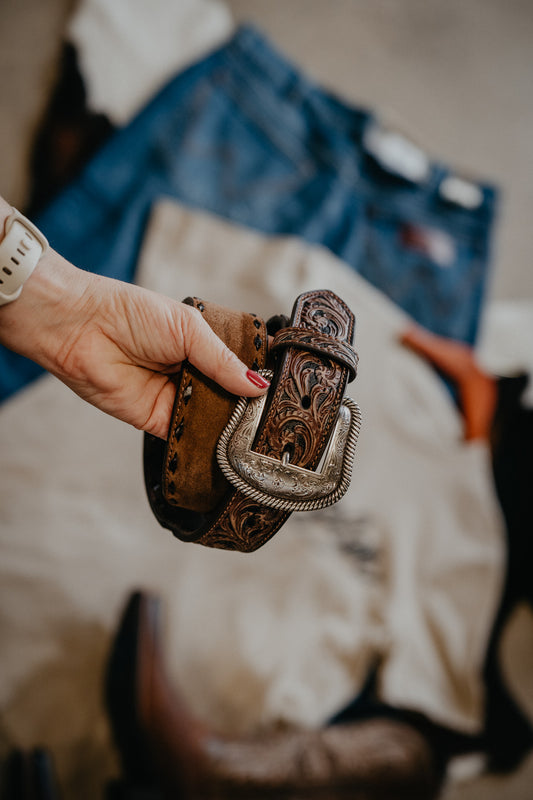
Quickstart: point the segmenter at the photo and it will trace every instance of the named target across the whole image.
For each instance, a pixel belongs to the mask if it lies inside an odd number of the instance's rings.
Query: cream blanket
[[[419,710],[439,721],[465,731],[478,731],[484,702],[480,670],[501,584],[504,560],[500,515],[493,493],[487,449],[481,444],[463,444],[459,418],[447,391],[429,368],[395,341],[406,319],[394,305],[323,249],[308,247],[295,238],[267,238],[165,200],[155,208],[140,258],[139,282],[179,298],[192,294],[257,314],[289,313],[295,296],[307,288],[327,287],[339,293],[356,313],[360,370],[349,391],[362,406],[363,422],[351,490],[337,506],[317,514],[294,515],[269,545],[252,555],[220,552],[178,542],[154,521],[145,498],[141,462],[142,435],[82,402],[51,377],[42,379],[1,408],[2,480],[0,487],[0,704],[3,746],[45,744],[54,751],[68,798],[94,798],[114,765],[100,689],[109,640],[127,592],[139,585],[157,590],[168,601],[168,665],[198,714],[225,730],[245,731],[281,721],[306,725],[318,725],[357,692],[375,659],[380,659],[380,692],[385,701]]]

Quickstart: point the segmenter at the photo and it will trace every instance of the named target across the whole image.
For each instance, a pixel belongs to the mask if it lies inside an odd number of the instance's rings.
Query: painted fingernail
[[[270,386],[270,382],[258,373],[251,370],[247,370],[246,375],[247,379],[254,385],[259,388],[265,389]]]

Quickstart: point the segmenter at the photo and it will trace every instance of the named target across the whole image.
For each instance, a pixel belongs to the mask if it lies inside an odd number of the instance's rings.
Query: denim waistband
[[[443,187],[454,171],[419,151],[417,157],[425,167],[416,178],[402,163],[413,156],[408,149],[390,163],[390,143],[397,149],[398,142],[393,136],[383,157],[383,125],[368,109],[354,107],[312,81],[252,27],[240,27],[228,42],[170,80],[127,126],[115,132],[74,181],[35,219],[54,248],[79,267],[124,280],[132,280],[151,205],[163,195],[269,234],[294,235],[328,248],[425,326],[439,334],[472,343],[475,339],[487,275],[496,192],[490,185],[466,183],[467,204],[461,201],[460,180],[446,196]],[[8,394],[34,374],[35,368],[21,367],[19,358],[0,349],[0,372]]]
[[[438,224],[451,227],[456,234],[474,232],[491,224],[494,215],[497,192],[493,184],[476,182],[481,198],[476,208],[467,208],[448,202],[439,195],[443,180],[455,174],[453,169],[428,155],[429,169],[424,182],[408,182],[392,174],[376,177],[376,173],[368,170],[367,163],[370,158],[364,142],[365,133],[372,126],[381,124],[380,119],[370,110],[351,105],[334,94],[318,86],[272,46],[267,39],[250,26],[242,26],[230,43],[217,54],[231,65],[224,88],[234,93],[241,100],[254,96],[253,109],[249,103],[247,109],[272,141],[279,143],[280,148],[295,159],[318,161],[335,172],[339,180],[372,198],[379,194],[379,203],[383,209],[415,214],[422,211],[424,215],[437,218]]]
[[[365,148],[364,137],[370,126],[381,124],[378,118],[368,110],[351,106],[332,93],[320,88],[273,47],[264,36],[250,26],[241,26],[229,42],[170,82],[127,128],[129,136],[115,140],[117,152],[102,161],[102,170],[95,164],[89,184],[104,202],[128,191],[131,174],[126,177],[122,168],[125,148],[134,164],[139,146],[144,151],[146,144],[146,122],[157,125],[158,117],[172,115],[171,109],[179,109],[193,87],[204,80],[230,98],[264,134],[271,145],[297,165],[300,172],[310,174],[318,168],[328,171],[340,182],[372,203],[378,203],[381,210],[426,222],[452,231],[455,236],[482,236],[493,220],[496,191],[492,185],[477,183],[482,199],[477,208],[469,209],[442,199],[438,192],[444,180],[455,173],[449,167],[428,157],[428,174],[424,181],[412,182],[377,168]]]

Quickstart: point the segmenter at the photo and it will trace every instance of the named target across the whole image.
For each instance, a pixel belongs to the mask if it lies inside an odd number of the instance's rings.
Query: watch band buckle
[[[361,412],[356,402],[347,396],[343,400],[321,464],[316,472],[290,463],[290,453],[285,451],[281,460],[253,451],[252,447],[267,399],[267,394],[255,399],[241,397],[219,440],[217,447],[217,460],[226,479],[245,496],[268,507],[283,511],[309,511],[324,508],[337,502],[346,492],[350,484],[355,450],[361,425]],[[261,373],[270,378],[272,374],[265,370]]]

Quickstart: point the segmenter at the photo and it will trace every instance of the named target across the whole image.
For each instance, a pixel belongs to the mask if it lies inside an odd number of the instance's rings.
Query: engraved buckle
[[[319,470],[315,471],[290,464],[286,452],[281,460],[251,450],[267,398],[263,396],[252,399],[241,397],[227,425],[222,433],[217,446],[217,457],[220,468],[228,481],[246,496],[268,507],[284,511],[306,511],[324,508],[337,502],[345,493],[350,483],[355,449],[361,425],[361,412],[356,402],[347,397],[343,400]],[[272,374],[262,371],[267,377]]]

